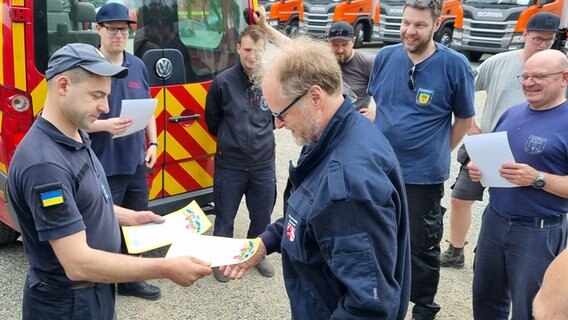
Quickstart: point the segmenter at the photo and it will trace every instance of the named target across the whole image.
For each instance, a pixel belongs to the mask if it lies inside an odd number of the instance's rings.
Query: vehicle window
[[[149,49],[174,49],[180,52],[185,64],[187,82],[205,81],[212,78],[219,72],[234,64],[236,54],[235,49],[238,34],[245,25],[242,14],[244,6],[235,1],[247,2],[239,0],[95,0],[34,0],[34,23],[36,67],[44,74],[50,56],[58,49],[68,43],[76,42],[89,43],[95,46],[100,45],[95,19],[97,10],[106,2],[119,2],[128,7],[130,18],[139,22],[132,25],[126,48],[127,51],[141,58]]]

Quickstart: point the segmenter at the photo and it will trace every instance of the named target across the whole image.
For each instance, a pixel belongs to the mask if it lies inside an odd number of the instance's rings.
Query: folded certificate
[[[135,254],[151,250],[171,244],[177,238],[184,234],[202,234],[211,227],[211,223],[199,206],[196,201],[193,201],[185,207],[163,217],[166,219],[163,223],[151,223],[135,226],[123,226],[122,228],[127,248],[129,253]]]
[[[212,267],[236,264],[243,262],[249,259],[257,252],[260,241],[260,238],[252,239],[237,239],[222,237],[197,235],[193,234],[182,234],[172,244],[165,258],[170,258],[182,256],[191,256],[210,263]]]
[[[139,131],[146,128],[150,120],[153,116],[157,105],[157,99],[126,99],[122,101],[122,105],[121,109],[120,118],[132,119],[133,121],[132,125],[128,127],[126,131],[120,134],[114,135],[113,138],[121,137],[126,136]]]

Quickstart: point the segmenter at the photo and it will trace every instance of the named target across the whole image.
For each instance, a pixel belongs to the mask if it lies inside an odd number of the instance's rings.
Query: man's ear
[[[60,96],[65,96],[67,92],[70,82],[69,78],[65,75],[62,75],[56,78],[56,83],[57,91]]]

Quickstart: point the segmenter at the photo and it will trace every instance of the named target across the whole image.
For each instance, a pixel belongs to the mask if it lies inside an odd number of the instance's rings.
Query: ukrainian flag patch
[[[40,197],[42,204],[43,207],[48,207],[61,204],[64,203],[63,193],[62,189],[54,189],[56,190],[52,190],[45,192],[40,193]]]

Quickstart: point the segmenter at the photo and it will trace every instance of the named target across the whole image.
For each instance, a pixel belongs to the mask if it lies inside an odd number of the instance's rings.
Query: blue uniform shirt
[[[87,235],[87,243],[92,248],[110,252],[120,252],[120,234],[118,222],[114,214],[112,199],[103,168],[90,147],[90,139],[81,131],[82,144],[66,136],[43,117],[39,117],[17,148],[9,169],[8,178],[10,200],[17,214],[24,238],[25,252],[30,262],[29,276],[32,285],[42,281],[62,287],[70,286],[73,282],[68,279],[48,240],[61,238],[85,230]]]
[[[412,76],[414,80],[414,91],[408,85],[411,70],[414,66],[402,44],[387,46],[379,52],[375,59],[369,84],[368,91],[375,99],[377,107],[377,116],[374,122],[391,143],[401,165],[406,184],[438,184],[448,179],[450,164],[450,133],[452,122],[452,115],[459,118],[469,118],[474,116],[474,75],[468,62],[463,55],[438,44],[435,52],[429,57],[416,65]]]
[[[130,135],[114,139],[109,132],[99,132],[91,133],[90,137],[92,141],[92,149],[98,157],[106,171],[107,176],[123,174],[129,175],[134,174],[138,166],[144,165],[145,149],[145,141],[144,129]],[[112,78],[111,93],[108,98],[110,109],[109,113],[101,115],[99,119],[106,119],[118,117],[120,116],[123,99],[146,99],[150,97],[148,81],[148,75],[146,67],[139,58],[124,51],[124,61],[122,66],[127,67],[129,71],[127,78]]]
[[[554,108],[546,110],[533,110],[529,108],[528,103],[524,102],[508,109],[500,119],[494,131],[506,131],[513,155],[517,163],[525,163],[539,171],[564,176],[568,175],[568,101]],[[519,216],[530,217],[560,217],[568,212],[568,199],[529,186],[514,188],[489,188],[490,204],[499,214],[509,217]]]

